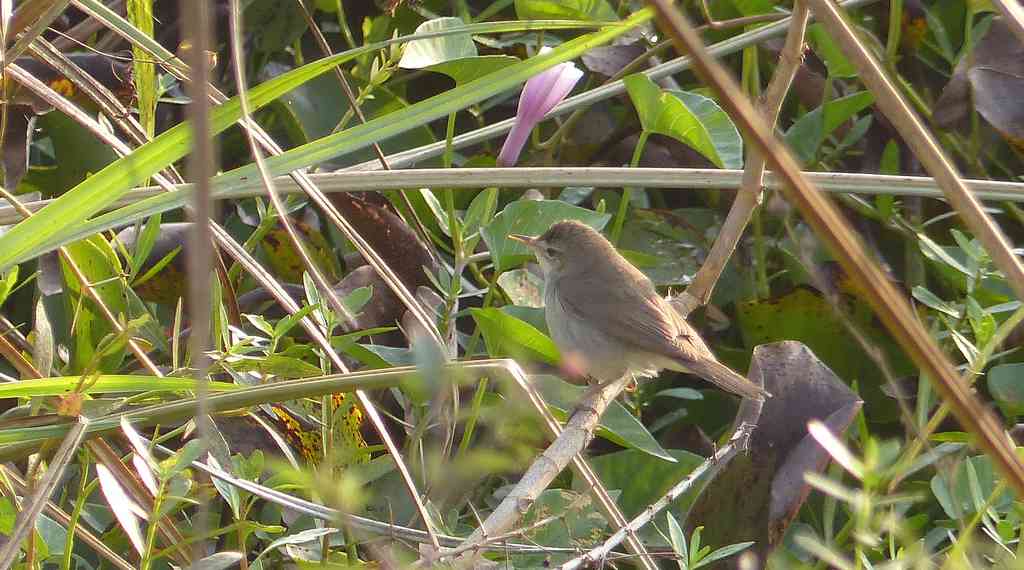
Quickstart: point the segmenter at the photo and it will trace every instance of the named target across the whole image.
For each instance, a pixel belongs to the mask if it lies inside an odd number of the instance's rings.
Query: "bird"
[[[718,361],[699,334],[656,290],[650,279],[626,260],[602,234],[588,225],[573,219],[553,223],[546,232],[536,237],[512,234],[508,237],[523,244],[535,255],[544,278],[545,319],[552,338],[564,357],[581,364],[586,375],[602,384],[623,378],[627,373],[635,377],[650,377],[665,369],[694,374],[725,390],[746,398],[763,400],[769,393]]]

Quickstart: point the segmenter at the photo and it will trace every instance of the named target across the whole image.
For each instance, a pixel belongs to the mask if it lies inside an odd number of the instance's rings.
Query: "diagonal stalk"
[[[673,39],[679,49],[692,54],[697,72],[720,94],[723,106],[741,129],[761,150],[774,170],[788,182],[786,193],[792,203],[798,207],[815,232],[824,239],[845,270],[863,290],[876,313],[910,357],[933,382],[964,427],[977,438],[978,445],[988,453],[1017,493],[1024,495],[1024,467],[997,419],[969,390],[943,352],[934,342],[904,297],[887,278],[863,245],[835,204],[811,185],[786,147],[775,136],[751,103],[740,93],[735,81],[721,65],[713,59],[687,19],[666,0],[647,0],[659,13],[659,23]]]

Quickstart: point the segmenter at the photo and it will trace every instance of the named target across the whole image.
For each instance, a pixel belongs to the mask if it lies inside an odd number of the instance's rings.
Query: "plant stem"
[[[628,187],[624,187],[623,192],[611,233],[610,241],[617,246],[621,234],[629,204],[631,199],[632,189]],[[648,138],[651,133],[645,130],[641,132],[634,150],[630,165],[633,168],[637,167],[641,157]]]

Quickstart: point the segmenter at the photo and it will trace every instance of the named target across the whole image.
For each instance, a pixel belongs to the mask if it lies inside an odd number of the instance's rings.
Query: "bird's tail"
[[[703,358],[698,360],[686,361],[685,366],[688,371],[705,379],[725,390],[746,398],[762,400],[771,397],[770,393],[734,371],[717,361],[709,358]]]

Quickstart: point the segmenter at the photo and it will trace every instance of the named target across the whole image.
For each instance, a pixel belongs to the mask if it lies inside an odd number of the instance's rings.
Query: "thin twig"
[[[562,429],[561,433],[527,470],[516,485],[466,541],[466,545],[488,541],[490,536],[507,532],[528,509],[559,472],[575,460],[591,439],[603,412],[630,380],[628,376],[617,381],[606,384],[590,391],[582,398]],[[653,568],[657,568],[637,539],[641,561]],[[626,535],[635,539],[635,535],[626,529]]]
[[[652,520],[655,516],[692,487],[694,483],[707,474],[713,478],[740,450],[746,449],[750,434],[754,426],[741,425],[733,434],[729,442],[720,448],[673,487],[663,496],[643,510],[622,529],[608,537],[602,544],[560,566],[560,570],[572,570],[587,564],[603,560],[625,537],[627,530],[638,531]]]

